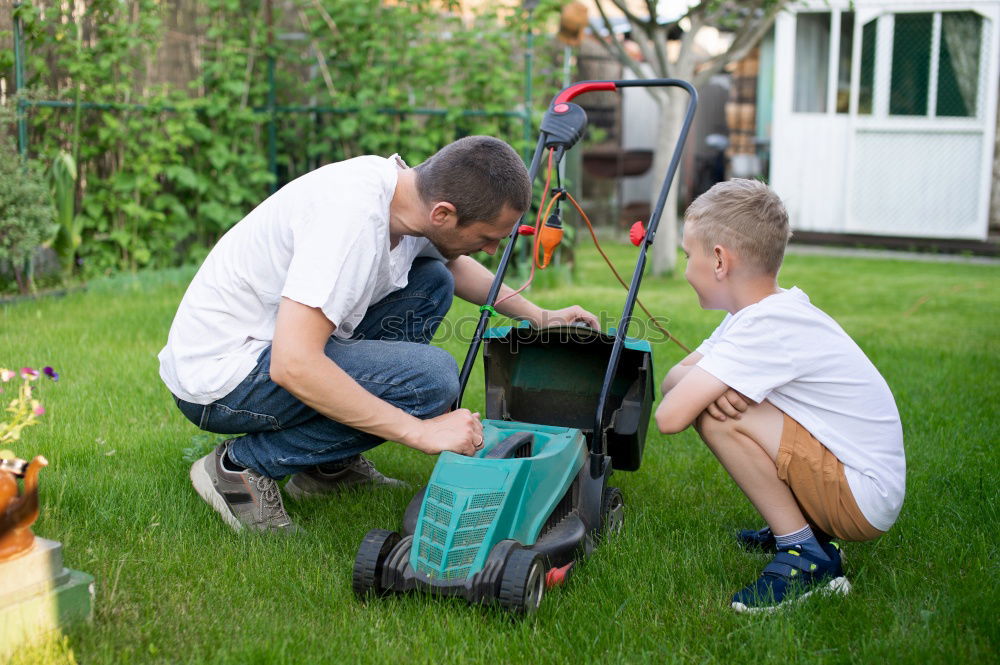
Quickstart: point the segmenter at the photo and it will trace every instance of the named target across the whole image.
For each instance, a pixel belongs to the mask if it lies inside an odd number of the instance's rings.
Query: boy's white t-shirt
[[[897,407],[888,385],[866,355],[832,318],[810,303],[808,296],[796,286],[768,297],[733,314],[728,314],[710,337],[696,349],[704,356],[696,365],[755,402],[767,400],[803,426],[844,464],[846,478],[860,510],[873,527],[885,532],[893,525],[900,511],[905,491],[905,461],[902,429]]]
[[[230,393],[253,369],[261,352],[272,342],[278,307],[282,296],[322,311],[336,327],[335,336],[349,339],[370,305],[405,286],[412,262],[429,241],[406,235],[390,249],[389,209],[397,181],[397,171],[405,166],[396,155],[389,158],[366,156],[324,166],[290,182],[229,230],[211,251],[185,293],[170,330],[167,343],[159,355],[161,378],[174,395],[195,404],[208,404]]]

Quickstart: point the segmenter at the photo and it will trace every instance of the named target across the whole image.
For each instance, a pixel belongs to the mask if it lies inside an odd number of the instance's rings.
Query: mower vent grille
[[[417,554],[416,570],[433,578],[446,580],[465,579],[470,574],[471,566],[475,560],[506,496],[504,492],[480,492],[467,499],[453,491],[432,483],[428,489],[423,511]]]
[[[440,566],[442,561],[443,551],[442,549],[426,542],[425,540],[420,543],[420,548],[418,554],[419,557],[425,559],[433,565]]]
[[[427,503],[425,506],[425,514],[426,518],[443,525],[448,526],[451,520],[451,512],[439,506],[432,503]]]
[[[446,544],[447,532],[439,527],[428,521],[425,521],[423,530],[424,538],[428,538],[432,542],[443,546]]]
[[[460,518],[458,524],[459,529],[471,527],[479,527],[488,525],[492,523],[497,512],[496,508],[487,510],[480,510],[465,512]]]
[[[454,507],[455,497],[454,493],[437,485],[431,484],[428,491],[430,497],[436,501],[448,507]]]
[[[490,493],[481,493],[474,496],[467,506],[471,509],[477,509],[489,507],[495,507],[501,505],[505,496],[505,492],[494,492]]]
[[[447,560],[447,566],[449,569],[454,567],[467,566],[473,562],[478,552],[479,547],[470,547],[462,549],[453,549],[448,553]]]
[[[458,547],[477,545],[481,544],[487,532],[488,528],[480,528],[475,530],[457,531],[453,540],[453,546]]]
[[[464,579],[468,577],[471,568],[467,566],[460,568],[454,568],[446,570],[441,574],[441,578],[446,580],[457,579]]]

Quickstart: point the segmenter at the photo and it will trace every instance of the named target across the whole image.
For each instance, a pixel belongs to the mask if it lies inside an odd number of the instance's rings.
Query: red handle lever
[[[575,97],[586,92],[593,91],[613,91],[617,89],[615,83],[611,82],[605,82],[596,81],[580,83],[572,86],[566,89],[559,94],[554,101],[553,104],[565,103],[570,101]]]

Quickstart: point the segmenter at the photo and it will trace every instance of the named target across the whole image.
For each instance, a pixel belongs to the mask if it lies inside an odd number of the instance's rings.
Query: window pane
[[[979,81],[979,66],[982,32],[982,17],[974,12],[944,12],[941,18],[941,35],[936,113],[940,116],[951,116],[972,117],[977,115],[977,104]]]
[[[875,65],[875,57],[877,42],[877,20],[872,20],[864,25],[862,29],[862,40],[860,72],[858,114],[871,114],[873,106],[873,96]]]
[[[854,12],[842,12],[841,17],[836,104],[836,113],[845,113],[849,111],[850,88],[850,82],[852,63],[854,24]]]
[[[890,115],[927,115],[933,13],[914,13],[912,14],[896,14],[895,19],[890,94]]]
[[[826,104],[829,61],[829,48],[831,15],[828,11],[821,13],[798,13],[796,20],[796,53],[794,98],[793,111],[798,112],[826,112]]]

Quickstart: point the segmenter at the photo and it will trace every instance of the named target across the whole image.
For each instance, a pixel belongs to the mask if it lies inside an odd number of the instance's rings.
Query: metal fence
[[[532,127],[534,36],[530,27],[525,34],[523,101],[520,110],[498,111],[379,107],[368,111],[383,115],[401,117],[413,116],[428,118],[484,118],[507,119],[521,124],[522,155],[528,161],[534,132]],[[281,105],[276,102],[277,90],[275,75],[277,61],[275,57],[267,56],[267,104],[252,108],[254,113],[266,117],[266,145],[268,168],[273,177],[271,188],[273,194],[281,180],[278,161],[278,121],[281,116],[301,117],[348,116],[359,113],[360,108],[323,105]],[[89,101],[35,100],[18,95],[16,101],[17,144],[20,155],[25,158],[29,152],[28,113],[35,108],[164,112],[176,112],[176,108],[170,105],[154,106],[143,104],[110,103]],[[23,3],[15,1],[13,15],[13,39],[15,92],[25,89],[25,73],[24,32],[22,22],[16,11]]]

